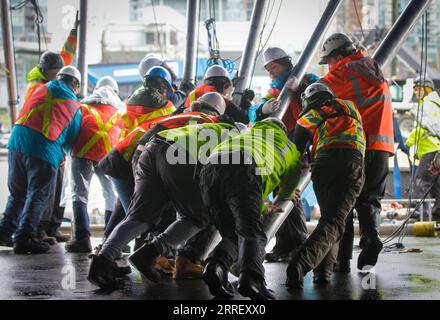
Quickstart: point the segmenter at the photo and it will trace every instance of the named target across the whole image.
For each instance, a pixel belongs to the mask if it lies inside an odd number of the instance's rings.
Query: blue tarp
[[[90,65],[88,68],[88,72],[89,76],[88,79],[90,84],[94,86],[98,80],[100,78],[104,76],[111,76],[117,81],[119,85],[139,83],[141,80],[138,71],[138,64],[114,64],[110,65]],[[180,81],[183,74],[184,62],[183,60],[170,60],[166,63],[176,72],[177,77]],[[202,79],[207,68],[208,64],[208,59],[204,58],[197,60],[197,66],[196,70],[198,79]],[[231,73],[231,77],[233,76]]]

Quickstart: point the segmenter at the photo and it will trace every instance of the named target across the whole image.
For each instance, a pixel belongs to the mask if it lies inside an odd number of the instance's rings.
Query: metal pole
[[[8,103],[10,111],[11,130],[14,125],[16,117],[16,107],[19,103],[18,98],[16,84],[16,79],[15,60],[13,44],[12,27],[11,23],[10,10],[10,0],[1,0],[2,24],[2,29],[4,52],[5,62],[8,93]]]
[[[263,22],[264,9],[266,5],[266,0],[256,0],[253,10],[250,27],[250,31],[248,37],[246,46],[244,50],[239,69],[237,78],[241,80],[235,85],[235,89],[233,95],[233,103],[240,106],[243,92],[247,87],[254,67],[256,54],[258,49],[258,38],[262,30]]]
[[[324,35],[334,18],[337,10],[342,2],[342,0],[330,0],[313,33],[293,70],[290,79],[296,79],[298,84],[301,82],[306,70],[308,67],[317,49],[321,42]],[[292,92],[289,88],[284,87],[278,99],[280,104],[278,109],[273,116],[282,119],[289,108],[292,98]]]
[[[195,83],[196,72],[197,54],[197,48],[198,44],[197,42],[199,27],[199,0],[187,0],[187,23],[186,54],[185,59],[184,72],[182,81]]]
[[[375,59],[382,68],[397,54],[407,36],[411,31],[422,14],[424,13],[431,2],[431,0],[412,0],[406,7],[381,44],[371,58]]]
[[[78,48],[79,52],[78,59],[78,68],[82,76],[82,81],[80,93],[81,96],[84,97],[87,95],[88,81],[88,75],[87,52],[86,46],[87,42],[87,31],[88,9],[88,0],[80,0],[80,11],[79,34],[79,44]]]

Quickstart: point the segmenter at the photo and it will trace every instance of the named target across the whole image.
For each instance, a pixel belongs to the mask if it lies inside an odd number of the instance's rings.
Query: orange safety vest
[[[88,105],[81,105],[82,113],[81,129],[75,142],[71,152],[71,155],[78,158],[82,158],[98,162],[116,145],[119,139],[120,129],[117,125],[118,119],[120,116],[116,108],[111,105],[93,104]]]
[[[364,129],[368,135],[368,143],[367,150],[375,150],[389,152],[392,156],[394,153],[394,143],[393,120],[392,99],[389,90],[388,82],[384,79],[379,67],[376,62],[369,57],[366,57],[359,51],[354,54],[341,60],[334,66],[330,70],[321,80],[325,82],[333,91],[338,98],[353,101],[356,105],[362,117]],[[375,71],[372,73],[368,70]]]
[[[168,101],[164,107],[160,108],[151,108],[143,106],[127,105],[127,110],[122,116],[122,122],[120,122],[121,132],[121,139],[125,138],[130,132],[139,126],[143,123],[162,117],[167,116],[171,114],[176,110],[172,102]]]
[[[49,140],[56,141],[61,134],[73,119],[80,106],[78,101],[54,97],[48,88],[49,82],[36,89],[32,96],[30,96],[28,100],[26,100],[15,124],[24,126],[32,129],[40,133]]]
[[[190,112],[172,116],[153,120],[142,124],[131,132],[127,137],[119,142],[115,148],[124,158],[129,163],[137,146],[138,141],[142,138],[142,136],[152,128],[157,125],[161,125],[167,129],[179,128],[187,125],[191,122],[195,122],[199,124],[204,123],[218,123],[218,118],[211,116],[198,112]]]
[[[185,109],[189,108],[192,102],[196,101],[205,94],[208,93],[213,92],[217,92],[218,94],[218,90],[213,86],[207,85],[201,85],[194,90],[190,93],[185,101],[184,105]],[[225,98],[225,102],[228,103],[228,102]]]
[[[289,133],[293,132],[296,126],[296,124],[302,111],[302,107],[300,105],[296,100],[294,98],[290,104],[289,109],[286,113],[283,118],[283,122],[286,126]],[[268,92],[265,97],[266,100],[276,99],[280,95],[281,91],[280,89],[276,88],[270,88]]]
[[[358,150],[364,155],[366,147],[366,140],[362,125],[362,120],[361,116],[353,102],[339,99],[335,99],[335,106],[324,106],[319,109],[312,109],[304,115],[298,120],[298,124],[307,129],[313,136],[312,157],[315,157],[317,151],[322,148],[329,149],[339,148],[348,149],[354,149]]]

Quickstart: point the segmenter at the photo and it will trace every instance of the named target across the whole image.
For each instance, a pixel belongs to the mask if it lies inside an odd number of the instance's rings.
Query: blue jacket
[[[75,116],[56,141],[51,141],[47,139],[40,133],[32,129],[19,125],[14,126],[8,145],[8,149],[25,154],[33,156],[48,162],[55,168],[59,168],[64,156],[64,152],[69,153],[80,130],[82,114],[80,107],[75,115]],[[54,80],[49,83],[48,88],[54,97],[59,98],[75,100],[78,101],[73,91],[63,82],[58,80]]]
[[[283,89],[287,81],[290,77],[292,73],[293,69],[288,69],[271,82],[270,88],[274,88],[279,90]],[[267,102],[270,97],[267,96],[263,97],[262,101],[258,104],[250,106],[249,111],[249,120],[254,123],[259,120],[261,120],[258,114],[263,105]],[[319,80],[319,76],[313,73],[305,73],[304,79],[310,84],[315,82]]]

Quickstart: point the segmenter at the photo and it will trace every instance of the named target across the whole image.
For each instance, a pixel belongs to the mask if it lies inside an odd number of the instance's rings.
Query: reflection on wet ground
[[[114,291],[103,291],[88,282],[86,277],[90,261],[87,254],[66,254],[62,245],[56,245],[48,255],[14,255],[10,248],[0,248],[0,299],[89,299],[116,300],[134,299],[163,300],[200,300],[213,299],[202,280],[175,281],[171,277],[163,279],[160,283],[152,284],[135,272],[120,281],[121,289]],[[317,286],[312,283],[312,273],[306,276],[304,290],[295,292],[287,291],[285,285],[285,272],[287,263],[265,263],[268,285],[278,299],[287,300],[381,300],[418,299],[435,300],[440,299],[440,247],[438,238],[406,238],[405,243],[406,247],[421,248],[423,253],[407,253],[387,252],[382,254],[374,273],[366,274],[358,273],[355,268],[358,253],[355,251],[351,274],[334,274],[330,285]],[[236,279],[231,275],[230,279],[236,287]],[[238,293],[234,299],[244,299]],[[96,244],[100,239],[94,239]]]

